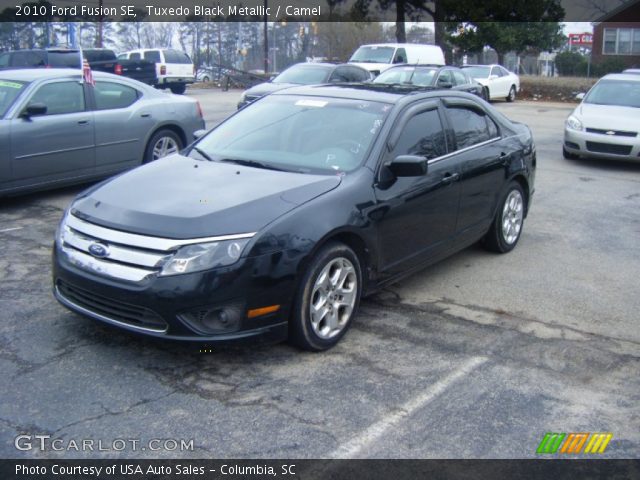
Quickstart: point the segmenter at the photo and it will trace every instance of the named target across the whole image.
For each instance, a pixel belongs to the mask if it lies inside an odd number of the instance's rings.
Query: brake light
[[[114,73],[118,75],[122,75],[123,74],[123,70],[122,65],[116,63]]]
[[[197,111],[200,118],[203,118],[203,112],[200,105],[199,101],[196,101]]]
[[[160,75],[166,75],[166,65],[161,65],[160,70]]]

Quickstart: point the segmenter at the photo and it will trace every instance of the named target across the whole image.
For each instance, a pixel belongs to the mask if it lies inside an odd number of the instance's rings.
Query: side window
[[[137,101],[138,97],[138,92],[134,88],[117,83],[97,81],[94,91],[97,110],[103,110],[125,108]]]
[[[482,114],[475,110],[463,107],[448,107],[447,111],[450,122],[455,134],[456,145],[458,150],[472,146],[485,141],[489,140],[498,136],[498,131],[497,127],[491,118],[484,114]]]
[[[122,53],[122,54],[117,55],[117,59],[127,59],[128,57],[126,53]],[[138,56],[139,58],[139,53]]]
[[[28,63],[26,52],[14,52],[11,64],[14,67],[26,67],[30,66]]]
[[[156,50],[150,50],[152,51],[148,51],[144,52],[144,60],[145,60],[156,63],[160,63],[161,61],[160,52]]]
[[[509,75],[509,71],[507,71],[504,67],[500,67],[501,76],[507,76]]]
[[[491,70],[491,76],[494,76],[498,78],[501,76],[500,71],[498,67],[493,67]]]
[[[349,76],[347,71],[345,67],[337,67],[333,72],[329,78],[329,82],[349,82]]]
[[[424,156],[428,159],[432,159],[446,154],[446,140],[439,114],[437,109],[433,109],[418,114],[411,118],[404,128],[394,149],[393,156],[404,155],[420,155]]]
[[[132,53],[129,55],[129,59],[134,60],[140,60],[141,58],[141,54],[138,52],[134,52],[136,53]]]
[[[365,71],[355,67],[349,67],[347,68],[349,79],[349,81],[354,82],[361,82],[365,81],[369,79],[369,74]]]
[[[452,73],[455,80],[455,84],[458,85],[464,85],[469,83],[466,77],[461,71],[453,70]]]
[[[47,115],[65,114],[84,111],[85,105],[83,86],[77,81],[49,83],[40,87],[31,98],[29,103],[44,103],[47,107]]]
[[[398,48],[396,51],[395,57],[394,58],[393,63],[399,63],[397,64],[407,63],[407,56],[406,52],[404,48]]]
[[[453,78],[450,70],[443,70],[439,75],[437,81],[437,86],[446,85],[453,85]]]

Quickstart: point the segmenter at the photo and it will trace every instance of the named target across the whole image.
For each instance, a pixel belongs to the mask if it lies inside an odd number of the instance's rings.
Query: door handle
[[[140,115],[143,118],[147,118],[151,117],[151,114],[149,113],[144,113]]]
[[[79,126],[80,125],[85,125],[89,124],[89,120],[81,120],[77,122]]]
[[[459,173],[446,173],[443,178],[442,181],[442,183],[446,184],[451,183],[459,179]]]
[[[499,157],[499,161],[504,165],[506,165],[508,162],[510,155],[502,151]]]

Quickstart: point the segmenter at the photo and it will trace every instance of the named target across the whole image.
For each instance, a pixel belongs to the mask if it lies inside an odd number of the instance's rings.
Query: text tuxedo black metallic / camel
[[[65,214],[57,233],[54,251],[54,295],[63,305],[87,316],[135,332],[170,339],[212,342],[264,338],[278,341],[287,338],[300,347],[312,350],[329,349],[344,335],[356,313],[361,296],[481,240],[492,251],[509,252],[517,244],[533,194],[536,157],[529,127],[510,121],[477,96],[449,91],[409,91],[396,87],[369,85],[295,87],[269,95],[235,114],[179,154],[166,157],[102,183],[79,195]]]

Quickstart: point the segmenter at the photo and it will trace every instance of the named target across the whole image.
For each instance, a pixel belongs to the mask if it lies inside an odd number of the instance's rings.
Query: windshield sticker
[[[370,131],[370,133],[375,135],[377,131],[383,123],[381,119],[376,119],[374,122],[373,127]]]
[[[19,89],[22,87],[22,84],[13,82],[4,81],[0,81],[0,87],[6,87],[10,88]]]
[[[305,99],[306,100],[299,100],[294,104],[297,106],[301,106],[312,107],[321,108],[327,105],[329,103],[326,101],[325,101]]]

